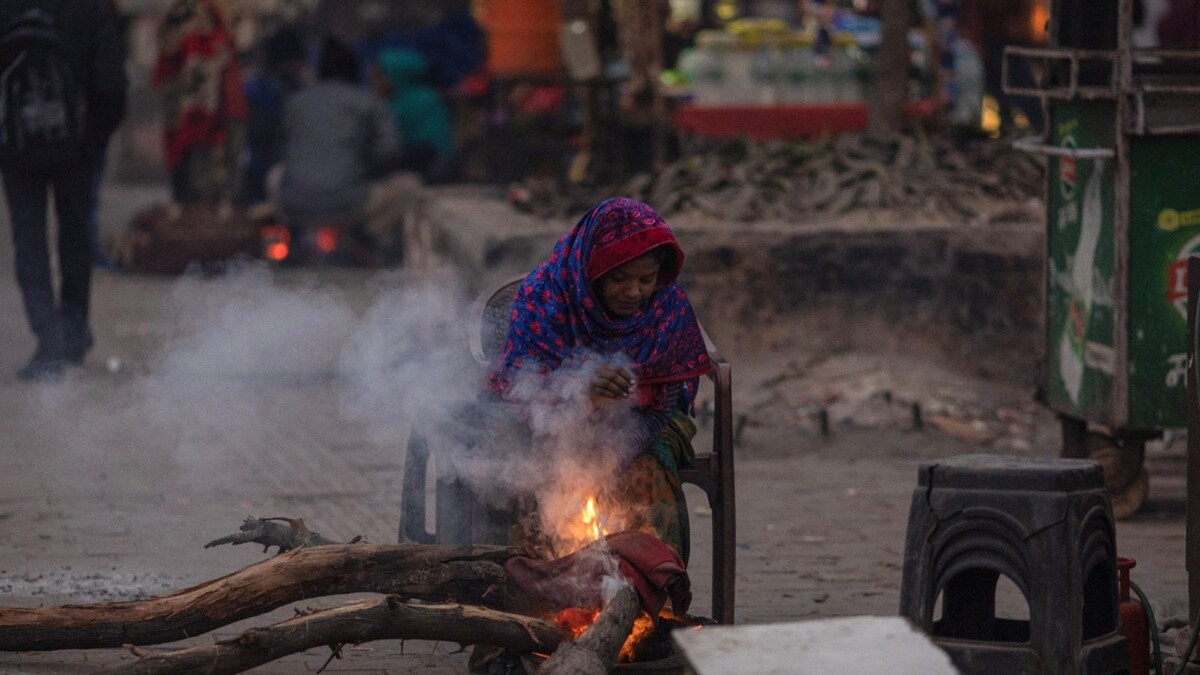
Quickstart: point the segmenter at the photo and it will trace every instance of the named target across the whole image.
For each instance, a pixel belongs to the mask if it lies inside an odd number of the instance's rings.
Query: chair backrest
[[[470,334],[471,348],[476,359],[482,363],[488,363],[501,352],[505,343],[514,299],[524,276],[495,285],[480,295],[474,306],[471,316],[480,318],[477,329]]]
[[[679,471],[680,480],[697,486],[706,493],[713,514],[713,617],[726,625],[734,622],[735,533],[731,375],[730,365],[719,353],[702,327],[700,327],[713,368],[708,377],[714,384],[714,409],[711,454],[698,457],[693,466]],[[474,304],[471,316],[480,318],[476,329],[469,332],[471,352],[481,364],[488,364],[502,351],[507,335],[514,299],[524,277],[501,282],[484,291]]]

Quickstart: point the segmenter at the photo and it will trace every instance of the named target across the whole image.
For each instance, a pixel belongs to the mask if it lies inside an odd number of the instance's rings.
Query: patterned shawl
[[[607,355],[623,353],[634,363],[633,371],[640,387],[657,402],[669,383],[684,383],[684,404],[690,404],[695,394],[697,378],[711,369],[701,331],[683,289],[675,283],[683,263],[683,254],[665,221],[649,205],[626,198],[614,198],[597,204],[557,243],[550,258],[533,269],[517,291],[504,350],[488,374],[488,389],[503,395],[515,374],[533,365],[544,375],[586,351]],[[658,285],[641,310],[628,317],[612,317],[605,311],[592,284],[607,272],[660,246],[669,246],[675,255],[660,269]]]

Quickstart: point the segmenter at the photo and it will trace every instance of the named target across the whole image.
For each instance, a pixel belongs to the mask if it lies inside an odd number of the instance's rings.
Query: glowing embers
[[[337,250],[340,238],[340,229],[334,225],[324,225],[317,228],[314,237],[314,245],[317,252],[323,255],[329,255],[333,253]]]
[[[304,233],[297,233],[294,241],[292,230],[285,225],[276,223],[268,223],[259,228],[262,258],[272,262],[282,262],[293,256],[327,258],[338,253],[342,246],[343,240],[342,228],[336,224],[322,225]]]
[[[644,611],[640,613],[618,655],[618,661],[623,663],[636,662],[642,663],[670,658],[675,655],[675,648],[669,636],[672,631],[680,629],[699,629],[707,625],[716,625],[714,620],[704,617],[694,617],[686,614],[676,615],[669,609],[663,609],[656,622]],[[568,608],[555,615],[553,620],[565,631],[569,633],[572,640],[578,640],[598,618],[600,612],[594,609]]]
[[[275,262],[284,261],[289,255],[291,240],[291,234],[286,226],[277,224],[269,224],[261,226],[260,235],[262,247],[262,253],[265,259]]]
[[[649,615],[643,612],[636,621],[630,637],[623,646],[619,654],[619,661],[643,663],[658,661],[671,658],[677,655],[674,643],[669,636],[676,630],[693,630],[716,624],[712,618],[673,613],[669,608],[663,608],[656,621],[652,621]]]
[[[578,639],[595,621],[599,615],[599,610],[578,608],[567,608],[557,613],[554,618],[555,623],[565,631],[570,633],[573,640]]]

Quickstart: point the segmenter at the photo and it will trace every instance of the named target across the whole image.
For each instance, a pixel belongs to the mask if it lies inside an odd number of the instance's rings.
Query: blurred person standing
[[[197,203],[215,204],[229,202],[232,197],[247,105],[242,76],[231,34],[227,12],[220,0],[173,0],[160,28],[158,56],[152,79],[153,85],[160,90],[163,104],[165,160],[170,173],[174,201],[185,205]]]
[[[286,98],[303,87],[307,79],[307,51],[301,34],[293,28],[285,27],[270,36],[264,43],[261,72],[246,83],[248,109],[245,158],[237,199],[238,204],[247,206],[267,201],[267,177],[271,169],[282,159],[284,106]]]
[[[11,218],[17,278],[30,327],[37,339],[37,348],[30,361],[16,373],[21,380],[45,380],[59,378],[66,364],[81,364],[94,342],[89,323],[92,252],[88,226],[95,169],[108,140],[124,115],[127,81],[124,69],[125,48],[111,6],[103,0],[6,0],[0,4],[0,136],[0,167]],[[55,298],[47,236],[47,202],[52,187],[58,223],[58,258],[61,278],[59,298]]]

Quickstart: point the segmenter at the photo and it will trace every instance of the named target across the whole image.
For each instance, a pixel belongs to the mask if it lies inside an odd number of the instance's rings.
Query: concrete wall
[[[708,330],[731,351],[769,349],[790,346],[818,352],[846,349],[873,349],[919,353],[993,376],[1022,378],[1032,373],[1040,353],[1042,251],[1040,229],[1030,226],[1008,227],[1001,230],[943,229],[770,233],[736,236],[685,231],[680,237],[689,255],[684,282],[698,309],[721,322]]]

